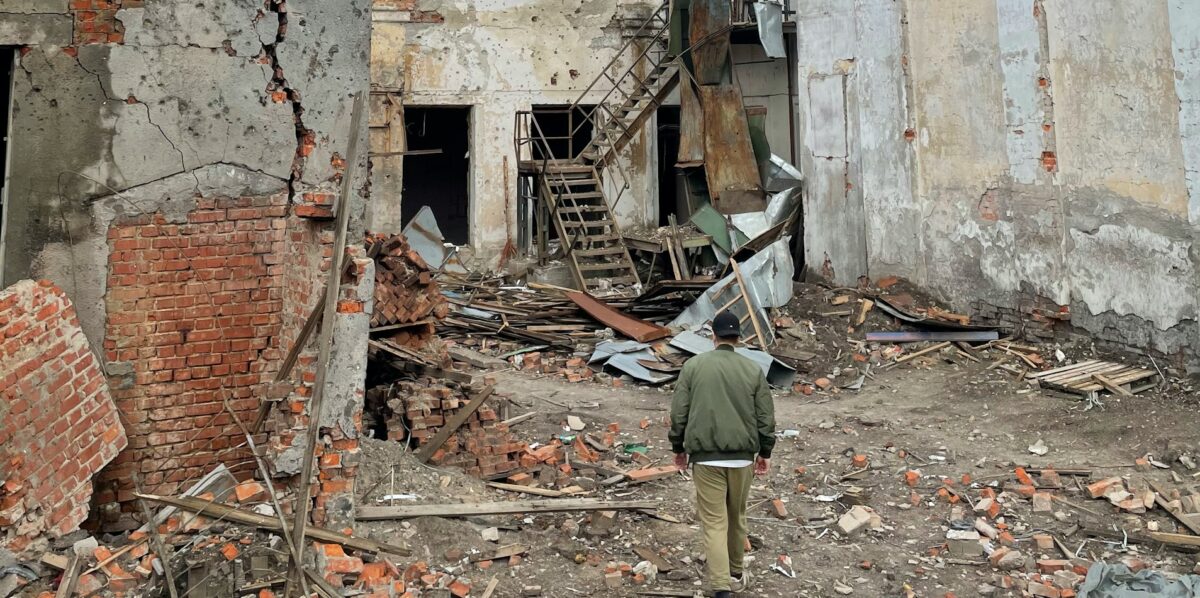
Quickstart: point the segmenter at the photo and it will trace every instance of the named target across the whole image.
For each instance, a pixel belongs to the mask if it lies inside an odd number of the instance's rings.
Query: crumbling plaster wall
[[[152,0],[132,2],[115,13],[124,30],[124,43],[71,45],[73,15],[66,0],[0,0],[0,42],[23,45],[14,83],[11,174],[3,281],[40,277],[55,281],[75,300],[84,329],[94,344],[103,336],[105,278],[108,250],[104,234],[115,216],[162,211],[177,221],[194,207],[194,194],[235,197],[334,186],[335,153],[347,147],[352,93],[368,89],[369,0],[330,3],[317,0],[290,0],[282,5],[256,0],[223,0],[199,4]],[[365,155],[356,171],[355,189],[365,188]],[[359,223],[364,201],[355,199],[352,211]],[[285,28],[278,7],[288,12]]]
[[[471,243],[478,255],[497,255],[511,233],[515,240],[517,167],[513,145],[515,113],[539,105],[564,105],[572,103],[624,45],[619,19],[649,12],[650,7],[659,3],[639,0],[375,0],[371,83],[377,88],[403,90],[404,105],[471,106]],[[622,227],[657,223],[657,169],[652,120],[623,153],[630,167],[632,187],[615,209]],[[398,204],[399,197],[376,197],[374,201]],[[399,207],[376,208],[394,216]],[[604,94],[602,90],[589,95],[594,102]]]
[[[1129,347],[1178,355],[1197,365],[1197,240],[1200,194],[1200,5],[1180,0],[1139,2],[1054,0],[930,0],[837,2],[814,0],[801,7],[798,68],[801,93],[803,160],[810,182],[806,216],[807,261],[842,284],[861,276],[905,275],[937,291],[960,310],[979,303],[1027,313],[1037,297],[1058,304],[1074,326]],[[814,84],[840,69],[846,73],[845,96],[813,94]],[[848,160],[827,150],[847,130]],[[854,147],[872,137],[873,151]]]

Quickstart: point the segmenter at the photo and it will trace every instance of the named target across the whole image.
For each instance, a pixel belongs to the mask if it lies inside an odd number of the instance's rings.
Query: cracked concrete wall
[[[377,89],[401,91],[405,106],[471,106],[470,242],[478,255],[497,255],[511,233],[515,244],[517,167],[513,145],[515,113],[539,105],[565,105],[573,102],[624,44],[619,20],[636,14],[649,15],[648,8],[659,3],[639,0],[375,0],[372,64],[372,85]],[[656,155],[652,120],[624,153],[631,167],[632,187],[617,206],[617,216],[623,227],[657,223]],[[373,200],[390,204],[379,208],[381,225],[396,227],[401,198],[394,195]],[[591,94],[597,101],[604,91]]]
[[[802,161],[810,182],[805,221],[807,261],[842,284],[861,276],[904,275],[935,290],[960,310],[981,304],[1028,313],[1029,305],[1045,301],[1070,314],[1070,325],[1134,349],[1171,354],[1194,369],[1200,366],[1200,313],[1196,242],[1200,231],[1200,21],[1200,5],[1182,0],[1140,2],[1056,0],[911,0],[901,2],[811,0],[800,5],[798,63],[801,98]],[[877,141],[872,153],[861,149],[868,135]],[[823,85],[826,78],[840,75],[842,85]]]
[[[370,21],[368,0],[349,0],[333,3],[316,0],[221,0],[199,4],[154,0],[130,2],[115,13],[123,28],[123,43],[72,45],[73,15],[67,0],[0,0],[0,43],[23,45],[14,83],[11,180],[6,216],[6,246],[2,271],[4,282],[33,277],[52,279],[77,303],[84,329],[94,344],[103,336],[107,227],[115,216],[159,211],[179,215],[195,208],[194,195],[237,196],[336,189],[349,134],[353,93],[366,93],[369,82]],[[360,230],[366,190],[366,151],[355,169],[352,230]],[[366,147],[366,127],[356,133]]]

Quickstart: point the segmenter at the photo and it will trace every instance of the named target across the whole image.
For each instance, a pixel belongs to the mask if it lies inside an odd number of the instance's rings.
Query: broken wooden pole
[[[489,515],[566,512],[609,510],[630,510],[653,509],[658,507],[659,502],[646,500],[636,501],[611,501],[599,499],[584,499],[560,499],[464,504],[381,506],[360,507],[357,511],[356,520],[363,521],[400,519],[422,517],[442,517],[451,518]]]
[[[318,357],[313,395],[308,407],[309,423],[305,438],[304,453],[295,504],[295,517],[291,537],[297,547],[304,546],[311,502],[309,491],[312,481],[316,446],[319,439],[326,379],[332,348],[334,321],[336,315],[348,230],[350,211],[348,207],[352,200],[352,183],[359,155],[359,130],[363,117],[365,102],[363,93],[355,93],[352,111],[346,167],[342,175],[341,187],[334,226],[335,238],[332,249],[331,264],[325,290],[322,319],[325,324],[322,328],[318,344]],[[285,598],[291,598],[292,580],[299,581],[303,565],[294,555],[289,554],[289,582],[285,589]]]

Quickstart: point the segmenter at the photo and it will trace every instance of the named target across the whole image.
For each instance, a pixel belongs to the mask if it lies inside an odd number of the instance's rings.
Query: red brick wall
[[[124,43],[124,26],[117,18],[117,11],[123,8],[136,8],[144,6],[144,0],[71,0],[70,7],[74,21],[74,41],[75,45],[114,43]]]
[[[227,397],[245,425],[250,425],[283,355],[280,340],[284,298],[287,197],[280,196],[231,199],[198,199],[197,209],[187,215],[187,223],[170,223],[160,214],[115,222],[108,232],[110,252],[104,347],[110,374],[123,374],[112,379],[113,393],[130,438],[130,447],[104,472],[105,492],[97,502],[130,501],[133,484],[130,473],[137,470],[150,493],[177,494],[221,462],[241,478],[250,476],[255,466],[244,446],[243,435],[221,403]]]
[[[26,547],[32,538],[46,532],[57,536],[74,530],[86,518],[92,491],[92,476],[127,445],[103,372],[81,329],[74,308],[61,290],[46,281],[23,281],[0,292],[0,545],[17,551]]]

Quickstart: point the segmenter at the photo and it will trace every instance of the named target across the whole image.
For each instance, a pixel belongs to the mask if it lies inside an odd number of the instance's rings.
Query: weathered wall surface
[[[246,476],[254,469],[224,400],[242,420],[252,420],[261,399],[295,395],[287,407],[300,417],[309,396],[295,390],[310,382],[268,384],[294,338],[298,318],[310,313],[331,255],[330,207],[344,200],[351,215],[351,244],[362,229],[367,185],[366,151],[353,166],[352,197],[338,197],[351,134],[366,148],[367,129],[351,131],[352,96],[369,91],[370,0],[219,0],[193,4],[168,0],[0,0],[0,38],[23,45],[14,82],[10,183],[7,205],[3,279],[46,278],[58,284],[73,300],[90,344],[99,349],[130,445],[98,479],[98,502],[129,501],[136,472],[147,489],[172,493],[221,462]],[[329,382],[332,389],[362,388],[363,373],[346,366]],[[366,358],[347,338],[339,350],[342,359]],[[357,400],[354,393],[340,392],[332,408]],[[101,520],[111,524],[121,513],[105,508]]]
[[[843,284],[861,276],[905,275],[935,290],[960,309],[973,309],[992,317],[1043,319],[1050,313],[1113,344],[1176,355],[1197,364],[1198,321],[1196,254],[1200,201],[1200,7],[1180,0],[1078,2],[1066,0],[909,0],[905,2],[812,0],[800,8],[798,58],[803,163],[810,182],[806,216],[806,247],[809,264]]]
[[[495,254],[505,243],[510,230],[515,238],[517,166],[513,146],[515,113],[539,105],[564,105],[572,103],[624,45],[620,19],[649,14],[650,1],[629,0],[375,0],[371,84],[378,89],[401,90],[404,105],[429,106],[471,106],[471,242],[478,255]],[[624,227],[657,222],[657,185],[652,122],[631,143],[625,154],[632,171],[633,188],[617,206],[618,218]],[[392,195],[375,197],[373,211],[380,226],[397,226],[400,200],[393,187]],[[398,169],[400,160],[376,161],[376,168]],[[598,101],[604,91],[592,94]]]

